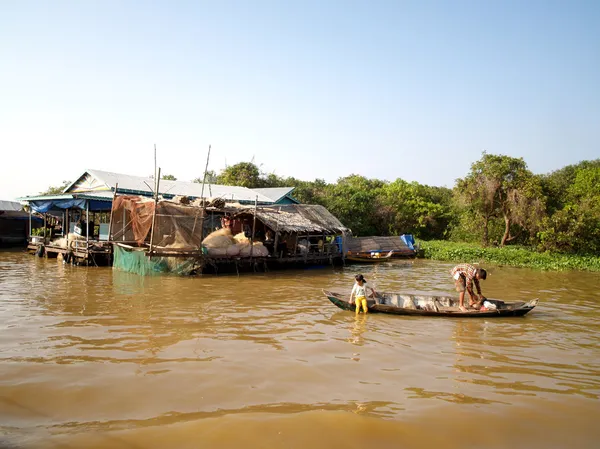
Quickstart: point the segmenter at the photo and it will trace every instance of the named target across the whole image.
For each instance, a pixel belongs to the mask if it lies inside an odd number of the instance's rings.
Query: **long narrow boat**
[[[392,258],[394,251],[389,251],[387,254],[383,255],[379,252],[370,253],[348,252],[346,256],[346,260],[354,262],[373,263],[383,262]]]
[[[533,309],[538,304],[538,299],[511,303],[507,303],[500,300],[486,299],[483,306],[480,310],[470,309],[466,311],[461,311],[458,306],[458,299],[450,296],[431,296],[388,293],[377,293],[375,299],[369,298],[367,302],[369,312],[383,313],[401,315],[456,317],[494,317],[523,316]],[[349,302],[349,294],[344,294],[323,290],[323,292],[332,303],[343,310],[355,310],[355,305]]]

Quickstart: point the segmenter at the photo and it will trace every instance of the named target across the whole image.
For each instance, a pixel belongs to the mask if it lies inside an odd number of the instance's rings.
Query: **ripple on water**
[[[322,288],[349,292],[354,275],[360,271],[378,290],[452,293],[451,264],[417,261],[387,263],[375,267],[279,272],[243,276],[167,277],[145,278],[104,268],[71,267],[19,253],[0,253],[0,387],[2,430],[69,435],[112,430],[122,431],[215,420],[215,427],[235,415],[325,413],[345,413],[397,422],[447,409],[472,418],[509,419],[510,410],[529,409],[532,426],[540,426],[548,404],[575,404],[563,418],[578,426],[589,417],[588,401],[597,404],[600,387],[600,320],[596,290],[600,277],[592,273],[549,273],[490,266],[491,277],[482,285],[487,297],[517,300],[539,297],[540,305],[525,318],[468,320],[354,314],[337,309],[320,293]],[[452,447],[442,439],[441,447]]]

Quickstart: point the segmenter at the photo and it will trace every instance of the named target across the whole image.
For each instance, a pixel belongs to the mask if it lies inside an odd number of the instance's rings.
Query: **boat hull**
[[[367,253],[353,253],[349,252],[346,256],[346,260],[351,262],[362,263],[377,263],[381,262],[388,261],[393,257],[393,251],[390,251],[382,256],[379,252],[373,254]]]
[[[532,310],[538,303],[537,299],[526,302],[506,303],[499,300],[487,300],[498,308],[494,309],[479,310],[469,309],[465,312],[458,310],[458,299],[446,296],[424,296],[387,293],[378,293],[376,299],[367,299],[369,313],[381,313],[397,315],[416,316],[480,318],[523,316]],[[349,295],[344,295],[334,292],[323,290],[323,292],[332,303],[342,310],[355,310],[355,304],[349,302]],[[403,301],[402,305],[399,304],[399,299]],[[412,303],[411,307],[404,306]]]

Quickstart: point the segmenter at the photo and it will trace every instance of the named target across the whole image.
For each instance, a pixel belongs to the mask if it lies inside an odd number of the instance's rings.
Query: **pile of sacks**
[[[251,255],[255,257],[265,257],[269,255],[268,249],[260,242],[254,242],[253,246],[243,232],[233,236],[229,228],[223,228],[209,234],[202,242],[203,246],[207,248],[208,255],[217,256],[225,256],[234,257],[238,256],[245,257],[250,257]]]
[[[223,198],[218,197],[216,198],[210,198],[206,199],[202,198],[198,198],[189,203],[193,206],[198,207],[213,207],[219,209],[225,208],[226,203]]]
[[[81,236],[74,233],[68,233],[66,237],[62,237],[54,240],[51,243],[52,246],[56,246],[65,249],[74,249],[76,246],[75,241],[77,240],[81,241],[85,241],[86,237]]]

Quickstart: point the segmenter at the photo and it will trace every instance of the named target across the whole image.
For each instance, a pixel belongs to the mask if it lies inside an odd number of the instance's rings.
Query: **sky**
[[[355,1],[249,1],[47,1],[0,1],[0,200],[36,194],[65,180],[73,181],[88,168],[144,176],[154,173],[154,144],[162,172],[187,181],[203,175],[208,147],[212,146],[209,168],[218,171],[233,163],[253,161],[265,172],[307,180],[322,178],[329,182],[353,174],[392,181],[398,178],[436,186],[453,187],[456,179],[464,177],[483,151],[523,158],[533,173],[548,173],[575,162],[600,158],[600,1]]]

